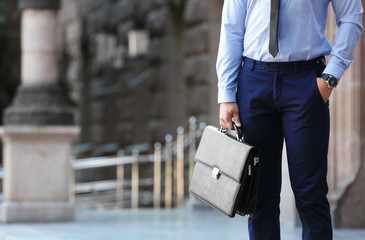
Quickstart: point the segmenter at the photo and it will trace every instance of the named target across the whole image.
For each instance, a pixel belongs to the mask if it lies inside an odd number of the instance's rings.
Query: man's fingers
[[[233,116],[234,121],[237,127],[241,127],[241,123],[240,120],[239,115],[236,111]]]
[[[232,120],[230,119],[233,119],[228,117],[226,118],[221,118],[220,123],[221,127],[225,129],[233,129]]]
[[[232,121],[227,121],[226,124],[227,127],[225,128],[229,129],[233,129]]]

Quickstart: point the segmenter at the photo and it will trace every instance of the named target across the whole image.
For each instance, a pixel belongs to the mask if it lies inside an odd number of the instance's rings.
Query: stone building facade
[[[79,140],[80,152],[96,155],[102,155],[130,145],[144,143],[151,145],[156,141],[163,141],[166,133],[174,134],[177,126],[186,126],[190,116],[196,116],[199,121],[214,122],[218,120],[218,110],[216,102],[216,87],[215,60],[218,46],[221,9],[224,0],[118,0],[63,0],[60,15],[60,43],[62,50],[61,67],[65,73],[62,81],[71,89],[70,96],[81,109],[77,120],[82,127],[82,133]],[[128,41],[130,34],[134,29],[147,35],[149,50],[141,55],[133,56],[127,52],[132,43]]]
[[[61,81],[69,90],[69,94],[79,109],[77,121],[83,129],[76,148],[80,156],[115,154],[117,148],[127,148],[133,144],[147,143],[145,150],[156,141],[163,141],[166,133],[174,133],[177,126],[186,126],[188,118],[193,115],[202,121],[217,125],[218,115],[215,63],[218,46],[222,0],[63,0],[59,16],[60,26],[59,32],[60,58],[60,68],[63,73]],[[365,40],[363,36],[356,49],[354,62],[343,77],[339,86],[331,98],[331,129],[328,177],[330,188],[329,196],[337,226],[352,227],[365,227],[365,219],[362,213],[365,209],[364,177],[365,173],[365,69],[363,65],[365,61]],[[138,54],[129,53],[132,43],[131,33],[141,33],[140,37],[148,40],[148,50]],[[328,18],[327,35],[332,42],[337,30],[334,13],[330,11]]]

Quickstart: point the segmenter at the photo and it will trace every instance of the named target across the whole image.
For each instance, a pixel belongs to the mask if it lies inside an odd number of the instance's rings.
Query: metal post
[[[135,159],[132,164],[131,179],[131,185],[132,190],[131,197],[131,207],[132,209],[136,209],[138,208],[139,198],[139,166],[138,159],[139,151],[136,149],[135,148],[132,152],[133,156],[135,156]]]
[[[161,199],[161,143],[157,142],[154,145],[154,177],[153,196],[154,208],[157,209],[161,208],[160,207]]]
[[[75,157],[74,156],[70,156],[69,159],[69,203],[73,205],[75,204],[75,170],[73,168],[73,162],[75,161]]]
[[[172,135],[168,134],[165,138],[166,143],[165,150],[165,160],[166,158],[165,165],[165,207],[166,209],[170,209],[172,206]]]
[[[178,207],[182,206],[184,198],[184,128],[182,127],[178,127],[177,130],[177,164],[176,169],[177,169],[176,173],[177,179],[177,190],[176,194],[177,198],[177,205]]]
[[[116,192],[116,196],[117,206],[121,208],[123,208],[123,204],[124,182],[124,166],[123,164],[119,164],[116,169],[117,173],[116,172],[117,178],[117,182],[116,187],[117,185]],[[123,157],[125,153],[124,150],[120,149],[118,151],[118,155],[119,157]]]
[[[194,158],[196,150],[196,118],[192,116],[192,117],[189,118],[189,180],[190,180],[192,175],[194,164]],[[194,198],[190,193],[189,197],[190,199]]]

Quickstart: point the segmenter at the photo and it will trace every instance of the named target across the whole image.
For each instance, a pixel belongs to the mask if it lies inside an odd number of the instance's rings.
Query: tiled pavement
[[[149,209],[134,210],[114,210],[102,211],[86,209],[77,209],[75,222],[55,223],[8,224],[0,224],[0,240],[130,240],[163,240],[167,239],[176,240],[193,240],[197,239],[201,240],[225,240],[248,239],[247,230],[247,219],[237,216],[236,218],[230,219],[215,211],[206,209],[199,209],[195,210],[185,209],[161,210],[157,211]],[[335,240],[359,240],[365,239],[365,230],[335,230]],[[282,224],[282,240],[293,240],[300,239],[301,233],[299,228],[290,227],[289,225]]]

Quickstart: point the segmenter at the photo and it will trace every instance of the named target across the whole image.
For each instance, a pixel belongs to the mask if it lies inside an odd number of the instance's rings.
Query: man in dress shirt
[[[249,231],[250,239],[262,240],[267,239],[280,239],[279,212],[281,181],[281,159],[284,137],[286,144],[291,185],[295,196],[296,205],[303,228],[303,239],[318,240],[332,239],[332,228],[329,204],[326,196],[328,189],[326,180],[329,133],[329,114],[328,101],[332,91],[337,85],[344,72],[353,60],[353,52],[362,32],[362,10],[361,0],[224,0],[220,41],[217,61],[218,89],[218,101],[220,105],[220,123],[222,127],[232,129],[232,118],[243,130],[246,142],[259,148],[261,155],[261,174],[257,207],[254,217],[249,219]],[[335,12],[338,29],[333,48],[324,34],[328,8],[330,1]],[[327,65],[323,56],[331,55]],[[274,5],[279,5],[276,11],[272,9]],[[279,12],[277,19],[275,11]]]

